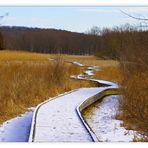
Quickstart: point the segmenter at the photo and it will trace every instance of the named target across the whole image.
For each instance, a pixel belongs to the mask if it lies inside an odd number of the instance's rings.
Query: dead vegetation
[[[137,140],[135,137],[136,141],[148,141],[148,132],[147,134],[148,128],[148,82],[147,71],[146,67],[139,65],[138,66],[132,65],[128,63],[129,64],[124,65],[124,68],[122,64],[121,67],[123,71],[123,79],[122,83],[123,87],[121,91],[123,95],[123,96],[120,101],[120,113],[117,118],[118,118],[124,121],[123,125],[128,129],[130,129],[138,131],[143,137]]]
[[[125,128],[136,130],[143,134],[142,142],[146,140],[148,127],[147,128],[148,118],[148,106],[147,102],[148,90],[148,80],[145,69],[146,67],[142,68],[139,66],[134,66],[130,64],[136,61],[122,63],[122,61],[119,65],[119,62],[114,60],[103,60],[96,58],[92,56],[82,56],[62,55],[62,57],[57,56],[48,54],[40,54],[34,53],[5,51],[1,51],[0,54],[0,102],[0,122],[2,122],[17,115],[26,111],[28,107],[35,106],[41,102],[60,93],[74,89],[84,87],[96,86],[95,84],[88,81],[80,81],[69,79],[70,75],[77,75],[83,72],[86,69],[74,65],[63,62],[64,61],[78,61],[83,64],[88,65],[95,65],[101,67],[101,71],[95,72],[95,78],[100,79],[107,80],[120,83],[124,86],[122,90],[123,96],[120,103],[120,113],[117,118],[123,120]],[[57,61],[50,60],[48,58],[55,58]],[[135,138],[135,142],[140,139]]]
[[[20,51],[15,51],[3,50],[1,51],[0,52],[0,61],[4,61],[4,62],[8,61],[12,61],[21,62],[25,61],[32,62],[30,61],[34,62],[47,61],[50,56],[48,55],[50,54],[46,54],[32,53]]]
[[[133,75],[129,77],[128,78],[126,82],[123,83],[125,83],[124,87],[125,86],[122,90],[123,96],[122,100],[121,98],[120,107],[121,113],[119,118],[120,118],[124,121],[124,125],[126,128],[135,130],[146,134],[148,130],[148,91],[148,78],[146,73],[140,73],[138,72]]]
[[[138,132],[143,137],[136,137],[134,141],[148,141],[148,90],[148,60],[146,55],[147,53],[147,46],[143,45],[140,41],[135,38],[133,38],[137,41],[135,44],[137,43],[137,45],[132,44],[132,47],[128,47],[126,51],[124,52],[123,53],[120,61],[121,69],[123,77],[122,86],[123,86],[122,91],[123,97],[121,98],[120,105],[120,113],[118,118],[119,118],[125,122],[123,123],[126,128],[138,131]],[[129,52],[130,50],[130,54],[129,56]]]
[[[121,90],[123,97],[121,98],[120,107],[120,119],[123,120],[124,124],[128,129],[132,129],[141,132],[139,133],[143,133],[144,137],[148,130],[148,76],[147,78],[148,70],[148,31],[134,27],[130,25],[124,25],[126,26],[117,27],[110,29],[105,29],[102,33],[102,48],[96,55],[99,57],[107,57],[113,59],[117,59],[120,63],[119,71],[112,68],[105,69],[101,72],[98,72],[98,77],[102,78],[100,77],[107,79],[105,80],[110,80],[120,82],[122,86],[122,90]],[[118,77],[119,72],[121,74],[121,78]],[[146,134],[147,136],[148,138],[148,134]]]
[[[99,79],[106,80],[114,82],[118,82],[120,84],[121,83],[123,78],[122,75],[121,71],[119,66],[113,66],[115,67],[109,66],[111,67],[105,67],[100,70],[102,71],[97,71],[95,74],[94,78]]]
[[[73,62],[74,61],[78,61],[83,64],[87,66],[98,66],[102,68],[107,67],[115,67],[119,65],[119,62],[117,60],[113,60],[109,59],[103,60],[95,56],[81,56],[67,55],[63,55],[63,59],[65,59],[65,60]]]
[[[47,57],[42,54],[41,55],[29,53],[24,53],[19,57],[20,54],[10,52],[9,54],[7,51],[7,55],[4,59],[1,54],[0,59],[3,59],[0,63],[0,118],[0,122],[4,121],[26,111],[28,107],[35,106],[41,102],[49,98],[70,90],[82,87],[86,87],[95,86],[96,84],[86,81],[78,81],[70,79],[70,75],[76,75],[82,73],[83,69],[77,66],[71,64],[67,64],[63,62],[62,58],[58,57],[56,61],[52,61],[46,60]],[[12,57],[11,56],[15,59],[9,60],[6,57]],[[12,55],[15,54],[15,58]],[[35,59],[35,61],[31,59]]]

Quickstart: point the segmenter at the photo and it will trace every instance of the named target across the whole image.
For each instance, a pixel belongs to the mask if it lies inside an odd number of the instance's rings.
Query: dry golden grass
[[[123,79],[122,84],[124,87],[123,86],[122,91],[123,97],[121,98],[120,105],[120,113],[117,118],[118,118],[124,121],[123,125],[127,128],[130,129],[138,131],[143,137],[140,140],[139,137],[135,137],[134,141],[148,141],[148,92],[148,76],[147,78],[148,70],[148,61],[145,55],[146,52],[139,52],[139,48],[138,50],[134,49],[134,52],[132,49],[131,51],[130,57],[128,53],[123,55],[125,57],[121,59],[120,64],[121,62],[121,67]],[[136,54],[134,53],[138,54],[140,55],[134,55]]]
[[[101,68],[108,67],[115,67],[119,65],[119,62],[115,60],[108,60],[110,59],[106,60],[98,59],[97,57],[93,56],[82,56],[68,55],[63,55],[63,57],[65,60],[73,62],[74,61],[78,61],[83,64],[87,66],[100,66]]]
[[[77,75],[81,73],[84,69],[74,65],[64,63],[61,58],[57,58],[57,61],[51,61],[47,60],[49,55],[40,54],[23,52],[16,52],[2,51],[0,54],[0,97],[0,122],[4,121],[26,111],[28,107],[34,106],[50,97],[56,96],[57,94],[72,90],[77,88],[84,87],[96,86],[96,84],[86,81],[78,81],[69,79],[70,75]]]
[[[99,60],[92,56],[79,56],[63,55],[59,57],[53,54],[52,55],[48,54],[31,53],[27,52],[9,51],[0,51],[0,102],[1,100],[0,107],[0,123],[19,114],[25,111],[29,107],[34,106],[50,97],[56,96],[57,94],[74,89],[84,87],[90,87],[96,86],[96,84],[88,81],[78,80],[69,79],[70,75],[77,75],[83,72],[84,68],[63,62],[63,60],[70,61],[78,61],[84,64],[89,65],[95,65],[107,67],[110,63],[111,65],[111,61],[107,61]],[[113,66],[119,65],[116,61],[112,61]],[[56,61],[50,61],[49,58],[57,58]]]
[[[0,61],[47,61],[49,57],[49,54],[47,54],[33,53],[20,51],[16,51],[2,50],[4,51],[0,51]]]
[[[74,89],[78,88],[83,87],[95,86],[95,84],[89,82],[83,81],[78,81],[70,79],[69,78],[71,74],[78,74],[81,70],[77,67],[72,65],[70,66],[64,65],[60,63],[60,65],[54,64],[47,62],[48,63],[38,64],[29,64],[24,62],[22,63],[15,63],[9,62],[6,64],[0,64],[0,98],[0,122],[1,122],[16,115],[25,111],[27,107],[35,106],[39,103],[45,100],[49,97],[51,97],[55,96],[60,93]]]
[[[145,134],[147,133],[147,139],[148,141],[148,135],[147,130],[148,132],[148,78],[146,73],[138,72],[134,72],[136,73],[131,76],[127,76],[129,77],[125,79],[127,80],[122,82],[125,87],[122,89],[123,97],[121,98],[120,105],[120,111],[121,111],[118,117],[116,118],[122,119],[124,122],[124,124],[123,124],[126,128],[131,129],[138,131],[139,131],[143,134]]]
[[[98,79],[107,80],[109,81],[121,83],[123,78],[122,79],[122,74],[119,66],[115,66],[111,67],[105,67],[101,69],[103,70],[99,71],[96,72],[94,77]]]
[[[146,73],[139,73],[138,70],[127,76],[126,74],[129,69],[121,68],[118,61],[110,60],[104,60],[98,59],[93,56],[84,56],[62,55],[62,59],[58,57],[57,62],[49,61],[49,58],[54,58],[57,56],[53,54],[44,54],[24,52],[12,51],[0,51],[0,115],[0,123],[19,114],[25,111],[29,107],[34,106],[50,97],[56,96],[57,94],[74,89],[82,87],[90,87],[97,85],[88,81],[80,81],[69,79],[70,75],[76,75],[82,73],[84,70],[84,68],[65,63],[63,63],[63,60],[70,61],[77,61],[83,64],[88,65],[95,65],[101,67],[101,71],[96,72],[94,78],[100,79],[107,80],[120,83],[126,87],[122,90],[123,96],[120,103],[120,114],[116,117],[124,121],[124,125],[129,129],[133,129],[141,131],[145,134],[148,130],[148,90],[148,78]],[[133,71],[131,68],[131,66],[129,71]],[[141,140],[145,140],[145,138]]]
[[[56,54],[48,54],[34,53],[22,51],[18,51],[2,50],[4,51],[0,51],[0,61],[14,61],[18,62],[27,61],[38,62],[43,61],[41,62],[45,61],[48,61],[49,58],[54,58],[58,55]],[[72,61],[77,61],[88,66],[90,65],[103,67],[115,67],[119,65],[119,62],[114,60],[106,60],[98,59],[97,57],[93,56],[80,56],[72,55],[62,54],[62,56],[63,60],[68,61],[74,62]]]

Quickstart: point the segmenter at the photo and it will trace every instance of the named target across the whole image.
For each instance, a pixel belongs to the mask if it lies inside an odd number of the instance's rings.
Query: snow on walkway
[[[82,67],[84,67],[84,65],[76,61],[75,61],[71,63],[74,63],[72,64]]]
[[[22,116],[17,116],[17,117],[7,121],[0,125],[0,142],[27,142],[28,140],[28,139],[30,132],[31,125],[32,121],[33,111],[34,109],[32,108],[29,112],[25,112],[27,113],[20,115]]]
[[[79,79],[84,79],[90,81],[96,81],[96,82],[105,84],[106,87],[92,88],[83,88],[79,89],[67,94],[64,94],[61,96],[56,97],[56,99],[47,101],[42,105],[41,104],[39,108],[37,108],[35,113],[36,117],[32,120],[33,111],[27,112],[26,113],[22,115],[12,119],[0,125],[0,141],[10,142],[11,141],[15,142],[22,141],[28,141],[29,131],[30,133],[30,126],[31,128],[30,141],[40,142],[55,141],[59,141],[57,142],[64,141],[70,141],[74,142],[78,141],[81,142],[88,141],[92,141],[91,135],[90,134],[85,127],[77,114],[76,110],[77,106],[83,102],[85,100],[97,94],[108,87],[108,85],[112,86],[117,87],[117,84],[111,82],[93,79],[90,79],[89,76],[92,76],[94,71],[98,70],[98,66],[85,66],[82,64],[78,62],[71,62],[77,66],[86,67],[87,71],[77,76],[73,76],[70,78]],[[32,121],[32,125],[31,127],[31,123]],[[34,123],[35,120],[35,125]]]
[[[93,141],[92,136],[91,138],[90,132],[88,132],[86,128],[83,124],[76,110],[76,109],[81,103],[89,98],[94,96],[100,92],[110,87],[118,88],[117,84],[111,82],[98,80],[96,79],[91,79],[88,77],[92,76],[94,71],[98,70],[98,66],[86,66],[78,62],[71,62],[74,64],[78,66],[85,67],[88,69],[84,73],[77,76],[71,76],[71,78],[76,79],[80,79],[97,82],[97,83],[101,83],[105,85],[105,87],[93,88],[82,88],[70,93],[66,94],[44,103],[38,106],[34,115],[34,120],[32,124],[32,127],[30,136],[29,141],[38,142],[50,142],[54,141],[59,142],[65,142],[63,141],[70,142],[68,141],[75,142]]]
[[[59,97],[44,104],[40,107],[37,113],[35,127],[31,130],[35,129],[34,134],[35,132],[33,139],[34,142],[48,142],[50,141],[55,142],[53,141],[62,142],[66,141],[69,142],[83,142],[92,141],[91,137],[76,112],[76,107],[85,100],[90,97],[95,95],[106,88],[100,87],[102,88],[85,88],[79,89],[73,92],[63,96]],[[29,138],[32,139],[32,137]]]

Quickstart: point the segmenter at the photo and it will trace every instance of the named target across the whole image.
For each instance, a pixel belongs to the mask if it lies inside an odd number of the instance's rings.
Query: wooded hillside
[[[95,35],[87,35],[89,34],[71,32],[63,30],[49,29],[32,28],[20,27],[1,27],[1,31],[3,35],[4,43],[4,47],[5,49],[14,50],[23,50],[35,52],[50,53],[62,53],[79,55],[90,54],[94,54],[99,48],[100,37]]]

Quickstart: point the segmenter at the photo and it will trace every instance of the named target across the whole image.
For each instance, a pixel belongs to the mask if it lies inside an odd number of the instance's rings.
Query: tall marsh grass
[[[73,65],[68,64],[70,65],[64,63],[61,58],[58,58],[57,60],[53,62],[49,61],[44,62],[40,61],[41,62],[31,61],[10,61],[0,62],[0,122],[2,122],[25,111],[29,107],[35,106],[41,102],[60,93],[81,87],[95,86],[96,85],[89,82],[83,81],[78,81],[70,79],[70,75],[76,75],[82,72],[83,69]]]
[[[121,58],[120,65],[121,63],[121,69],[123,77],[122,86],[123,84],[122,92],[123,96],[120,101],[120,113],[118,118],[122,119],[124,121],[124,125],[126,128],[135,130],[139,132],[144,138],[137,140],[148,141],[148,60],[146,57],[147,50],[141,50],[141,51],[134,49],[130,50],[130,56],[129,53],[124,53],[123,56],[125,58]]]

